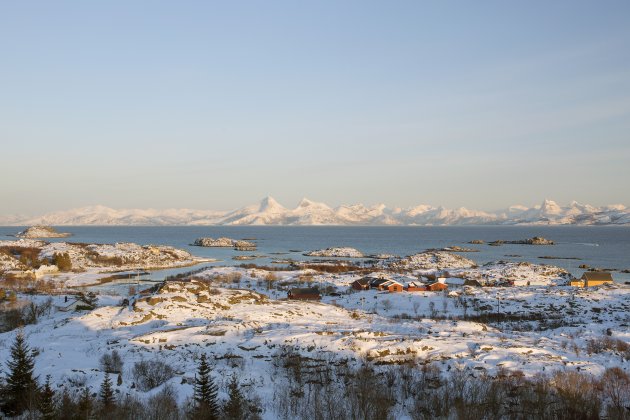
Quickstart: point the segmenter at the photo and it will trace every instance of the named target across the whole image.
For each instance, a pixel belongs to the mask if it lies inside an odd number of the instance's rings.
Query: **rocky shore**
[[[72,273],[124,271],[125,270],[173,268],[193,265],[206,260],[196,257],[186,251],[169,246],[143,245],[132,243],[98,244],[91,244],[64,242],[51,243],[30,239],[22,239],[15,241],[0,241],[0,274],[9,272],[18,277],[39,277],[60,272]]]

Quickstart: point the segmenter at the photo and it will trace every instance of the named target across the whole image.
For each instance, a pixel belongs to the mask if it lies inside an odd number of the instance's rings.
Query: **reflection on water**
[[[116,273],[116,277],[124,276],[127,278],[117,278],[98,285],[79,287],[77,289],[87,292],[91,291],[98,294],[122,296],[129,296],[152,287],[158,283],[164,281],[167,277],[189,272],[193,270],[200,269],[214,265],[216,263],[203,263],[199,265],[168,269],[147,271],[141,274],[135,271]]]

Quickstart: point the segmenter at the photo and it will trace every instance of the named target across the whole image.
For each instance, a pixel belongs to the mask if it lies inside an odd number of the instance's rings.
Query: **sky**
[[[407,207],[422,203],[493,211],[513,204],[536,205],[546,197],[565,204],[572,200],[598,205],[630,202],[630,1],[367,1],[267,2],[157,1],[0,1],[0,214],[34,214],[96,204],[119,208],[189,208],[227,210],[250,204],[269,194],[290,208],[304,197],[334,205],[358,203]]]

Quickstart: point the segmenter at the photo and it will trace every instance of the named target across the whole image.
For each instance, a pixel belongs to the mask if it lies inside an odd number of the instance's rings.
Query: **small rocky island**
[[[465,247],[454,245],[455,246],[450,246],[440,249],[440,251],[455,252],[479,252],[479,250],[477,249]]]
[[[553,241],[545,238],[536,236],[528,239],[511,241],[497,240],[489,243],[490,246],[499,246],[505,244],[510,244],[533,245],[556,245]]]
[[[199,238],[192,244],[193,246],[210,247],[232,247],[236,250],[243,251],[249,251],[256,250],[257,246],[254,242],[247,241],[243,240],[237,240],[225,237],[216,238],[204,237],[203,238]]]
[[[71,233],[67,233],[59,232],[51,226],[36,225],[28,228],[14,235],[19,238],[31,239],[42,238],[63,238],[68,237],[73,235]]]
[[[349,247],[332,247],[324,249],[312,251],[302,254],[306,256],[319,257],[334,257],[357,258],[363,258],[364,254],[356,249]]]

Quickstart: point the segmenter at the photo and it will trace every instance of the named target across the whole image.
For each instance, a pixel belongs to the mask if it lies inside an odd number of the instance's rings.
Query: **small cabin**
[[[581,280],[583,281],[584,287],[590,287],[599,286],[605,284],[610,284],[614,283],[611,272],[599,271],[592,271],[590,272],[586,272],[582,275]]]
[[[435,282],[426,286],[428,291],[440,291],[447,290],[448,288],[448,286],[444,283],[439,282]]]
[[[321,296],[319,290],[316,288],[293,288],[288,291],[287,295],[288,299],[297,300],[320,300]]]
[[[405,289],[404,288],[402,284],[396,281],[392,280],[388,280],[378,286],[378,289],[382,291],[395,292],[401,292]]]
[[[355,280],[351,285],[354,290],[360,290],[358,291],[364,290],[368,290],[370,287],[370,283],[369,279],[365,278]]]
[[[407,284],[406,290],[409,292],[426,291],[427,289],[425,284],[418,282],[411,282]]]

